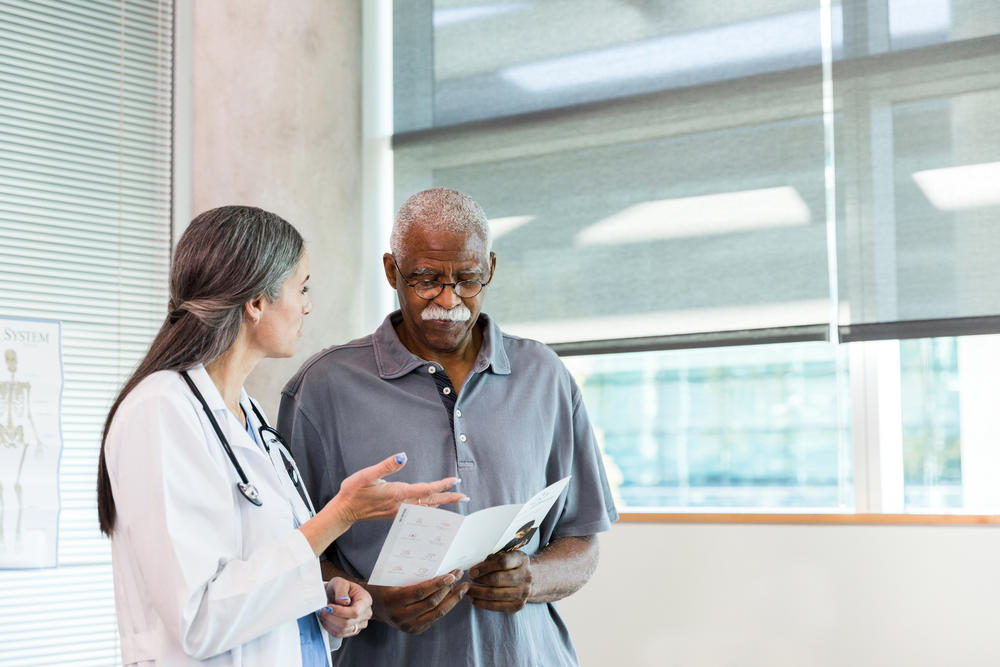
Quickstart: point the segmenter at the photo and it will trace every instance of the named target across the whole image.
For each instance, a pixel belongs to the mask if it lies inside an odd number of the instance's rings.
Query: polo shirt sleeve
[[[339,491],[339,481],[345,477],[338,457],[332,455],[332,443],[327,442],[309,417],[301,398],[304,392],[300,391],[293,394],[287,391],[282,393],[278,418],[279,431],[283,434],[316,510],[320,511]],[[335,542],[323,553],[326,558],[331,558]]]
[[[570,431],[572,463],[570,473],[572,477],[567,489],[567,497],[551,538],[580,537],[607,531],[612,523],[618,519],[618,515],[603,463],[602,456],[582,399],[582,394],[575,382],[569,377],[572,408]]]

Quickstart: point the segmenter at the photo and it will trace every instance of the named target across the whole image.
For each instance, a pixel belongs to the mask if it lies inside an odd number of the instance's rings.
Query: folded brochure
[[[517,549],[527,544],[569,481],[569,475],[545,488],[523,504],[498,505],[465,515],[442,509],[406,504],[401,505],[386,538],[368,583],[383,586],[404,586],[420,582],[456,569],[466,569],[495,553]]]

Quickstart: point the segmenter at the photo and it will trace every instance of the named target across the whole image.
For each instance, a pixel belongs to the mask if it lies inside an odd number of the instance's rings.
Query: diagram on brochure
[[[420,582],[456,569],[466,569],[497,552],[514,550],[527,544],[571,478],[565,477],[542,490],[524,504],[499,505],[465,515],[442,509],[406,504],[401,505],[387,536],[368,583],[383,586],[404,586]]]

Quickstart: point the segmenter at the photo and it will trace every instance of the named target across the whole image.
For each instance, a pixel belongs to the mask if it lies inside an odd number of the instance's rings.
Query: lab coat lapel
[[[215,418],[230,444],[234,448],[244,448],[258,449],[257,445],[253,442],[232,413],[228,409],[218,389],[202,364],[188,370],[189,375],[204,397]],[[240,405],[249,405],[245,391],[241,389]]]
[[[287,473],[282,459],[281,444],[275,441],[269,443],[269,452],[264,455],[269,457],[274,474],[283,494],[290,504],[296,521],[300,524],[308,520],[312,515],[309,509],[303,501]],[[254,410],[247,392],[241,391],[241,405],[246,413],[250,424],[255,433],[260,434],[260,426],[269,425],[260,423]],[[267,433],[262,437],[267,438]]]

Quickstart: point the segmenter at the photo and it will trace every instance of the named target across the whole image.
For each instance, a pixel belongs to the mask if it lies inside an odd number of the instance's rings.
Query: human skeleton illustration
[[[23,505],[21,477],[28,449],[33,445],[41,452],[42,446],[31,413],[31,383],[16,380],[17,364],[17,352],[8,348],[3,355],[10,375],[8,380],[0,381],[0,407],[4,412],[0,421],[0,486],[0,543],[5,542],[4,528],[6,520],[6,497],[8,490],[12,486],[17,508],[15,535],[15,542],[21,542]],[[26,435],[26,426],[30,431],[30,435]]]

